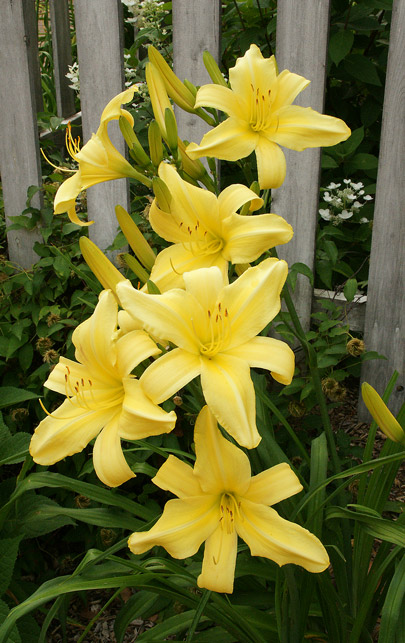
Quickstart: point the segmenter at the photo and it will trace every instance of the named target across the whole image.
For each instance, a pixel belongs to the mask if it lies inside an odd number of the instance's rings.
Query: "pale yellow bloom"
[[[78,142],[74,141],[68,127],[67,134],[67,144],[68,150],[73,159],[79,163],[79,169],[75,174],[62,183],[55,196],[54,207],[55,214],[67,212],[71,221],[79,225],[88,225],[94,222],[82,222],[76,214],[75,202],[78,195],[81,191],[102,182],[127,177],[136,179],[147,185],[151,184],[150,180],[132,167],[118,151],[111,142],[108,135],[108,123],[112,120],[117,120],[122,116],[133,126],[133,118],[127,110],[121,108],[121,104],[130,102],[136,89],[135,87],[131,87],[113,98],[104,109],[100,121],[100,125],[97,131],[85,145],[80,149]]]
[[[286,161],[280,145],[294,150],[301,151],[309,147],[329,146],[334,145],[348,138],[350,130],[342,120],[321,114],[308,107],[304,108],[292,104],[297,95],[308,85],[310,81],[287,70],[278,73],[274,56],[264,59],[257,45],[252,45],[243,57],[238,59],[235,66],[231,68],[229,74],[231,89],[217,84],[205,85],[198,90],[195,104],[196,108],[205,106],[221,110],[228,114],[229,118],[206,134],[199,145],[192,143],[187,147],[187,153],[193,159],[207,156],[232,161],[241,159],[255,152],[257,160],[259,182],[262,189],[277,188],[283,183],[286,172]]]
[[[274,214],[266,214],[251,216],[241,216],[235,212],[246,203],[250,203],[251,211],[262,207],[263,201],[254,192],[245,186],[236,184],[228,187],[217,197],[211,192],[192,185],[182,179],[173,167],[162,162],[159,167],[159,176],[165,183],[171,193],[170,211],[159,208],[156,198],[152,204],[149,215],[149,220],[154,230],[163,238],[172,244],[157,255],[150,277],[162,292],[177,287],[183,287],[183,273],[194,269],[218,265],[225,278],[228,270],[228,263],[248,263],[256,260],[266,251],[273,246],[286,243],[292,238],[293,232],[292,227],[281,217]]]
[[[42,421],[36,429],[30,444],[30,452],[35,462],[44,465],[51,465],[67,456],[80,452],[92,439],[98,436],[94,445],[93,458],[96,473],[102,482],[112,487],[120,485],[135,475],[127,464],[121,448],[121,439],[134,440],[167,432],[173,429],[176,417],[174,412],[167,413],[150,401],[143,391],[139,381],[130,372],[144,360],[161,352],[146,333],[140,330],[134,330],[119,337],[117,330],[118,304],[110,290],[101,292],[99,302],[92,316],[76,328],[72,336],[77,362],[61,357],[45,384],[50,389],[66,396],[66,401]]]
[[[274,379],[284,384],[290,383],[294,369],[294,354],[286,343],[269,337],[256,336],[274,317],[280,309],[280,292],[288,272],[287,263],[270,257],[246,272],[230,285],[218,267],[202,268],[183,274],[185,289],[173,289],[159,295],[146,294],[133,288],[129,281],[117,283],[117,293],[124,309],[154,337],[176,346],[150,365],[140,379],[147,395],[156,403],[163,402],[200,374],[205,400],[219,422],[243,447],[254,448],[261,439],[256,426],[255,392],[250,375],[250,366],[269,370]]]
[[[389,409],[375,389],[369,384],[364,382],[361,389],[363,400],[366,406],[373,418],[380,428],[389,439],[405,446],[405,434],[404,430]]]
[[[198,578],[198,586],[214,591],[232,593],[237,552],[238,535],[248,544],[252,555],[266,557],[281,566],[290,563],[300,565],[312,573],[322,572],[330,564],[327,552],[318,538],[304,528],[280,517],[271,506],[301,491],[302,486],[288,464],[282,463],[268,469],[252,477],[248,458],[242,451],[221,436],[215,420],[208,407],[204,407],[198,417],[195,427],[196,462],[194,469],[171,454],[152,480],[156,485],[175,494],[178,498],[167,503],[160,519],[148,532],[133,533],[127,542],[133,554],[141,554],[156,545],[163,546],[175,559],[193,556],[204,541],[205,548],[201,574]]]

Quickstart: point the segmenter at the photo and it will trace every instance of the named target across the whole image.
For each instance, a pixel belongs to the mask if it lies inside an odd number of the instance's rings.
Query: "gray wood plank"
[[[405,258],[405,219],[404,215],[405,199],[405,52],[404,44],[405,34],[405,0],[394,0],[384,101],[381,139],[370,265],[368,296],[365,325],[365,342],[368,350],[376,350],[387,357],[388,361],[365,362],[361,379],[370,383],[381,395],[395,368],[400,374],[389,404],[393,412],[397,412],[404,401],[405,316],[404,280]],[[361,418],[370,418],[361,406]]]
[[[277,8],[276,59],[280,71],[286,68],[311,80],[311,84],[298,96],[294,103],[301,106],[309,106],[318,111],[323,112],[329,23],[330,0],[279,0]],[[282,187],[272,191],[272,212],[282,216],[294,227],[294,237],[289,243],[279,248],[279,256],[291,264],[302,261],[313,270],[314,266],[315,240],[319,198],[320,164],[320,148],[315,148],[299,152],[283,149],[287,162],[287,175]],[[294,295],[294,300],[304,328],[308,329],[311,310],[312,289],[307,278],[299,274]]]
[[[42,111],[44,107],[43,100],[40,69],[38,51],[38,27],[35,3],[29,0],[23,0],[23,15],[25,27],[25,36],[24,36],[27,52],[28,61],[30,73],[30,77],[35,97],[35,106],[37,112]]]
[[[25,3],[21,1],[5,0],[2,3],[2,18],[0,22],[0,76],[3,80],[0,84],[0,160],[6,221],[8,225],[12,223],[9,217],[19,215],[26,208],[27,188],[31,185],[41,185],[41,167],[39,154],[38,135],[36,116],[35,91],[30,48],[32,44],[26,25],[23,10]],[[32,231],[22,230],[12,230],[7,234],[10,260],[25,268],[29,268],[38,258],[33,249],[34,242],[41,239],[39,230]],[[39,194],[33,198],[32,203],[36,208],[41,206]]]
[[[73,115],[75,111],[74,91],[69,86],[70,82],[66,77],[69,65],[72,65],[71,39],[70,34],[69,11],[69,0],[54,0],[50,4],[50,16],[52,31],[52,43],[57,110],[57,115],[61,117],[67,117]]]
[[[173,18],[173,49],[174,71],[181,80],[187,79],[198,86],[212,82],[204,66],[202,56],[204,51],[208,50],[218,63],[220,52],[221,5],[219,0],[173,0],[172,4]],[[178,124],[179,135],[182,139],[199,143],[204,135],[211,127],[198,117],[188,113],[175,106],[176,119]]]
[[[80,75],[82,119],[84,142],[90,139],[92,133],[97,131],[103,109],[110,100],[124,89],[123,64],[123,28],[122,5],[120,0],[74,0],[75,18]],[[112,243],[116,235],[118,226],[113,209],[118,203],[128,210],[129,204],[128,180],[120,179],[93,186],[87,190],[87,199],[89,219],[96,221],[89,229],[90,238],[103,250]],[[110,122],[109,127],[110,139],[121,154],[125,155],[126,147],[117,122]]]

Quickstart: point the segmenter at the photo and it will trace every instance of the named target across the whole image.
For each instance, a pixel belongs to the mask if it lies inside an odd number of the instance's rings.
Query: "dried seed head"
[[[365,350],[365,345],[363,340],[357,338],[353,338],[347,342],[346,348],[348,353],[353,356],[356,357],[360,356]]]

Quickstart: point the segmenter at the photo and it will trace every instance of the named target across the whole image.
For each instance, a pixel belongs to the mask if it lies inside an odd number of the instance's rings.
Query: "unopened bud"
[[[181,396],[177,395],[176,394],[173,398],[173,403],[177,406],[181,406],[183,404],[183,400]]]
[[[405,433],[398,421],[393,415],[378,393],[372,386],[365,382],[363,382],[361,391],[364,403],[371,414],[374,420],[388,438],[405,446]]]
[[[172,154],[177,157],[178,139],[178,135],[177,124],[175,116],[173,110],[166,108],[165,115],[166,141]]]
[[[81,236],[79,242],[80,250],[85,261],[104,288],[109,289],[115,294],[117,284],[125,279],[119,271],[97,246],[87,237]]]
[[[145,70],[145,75],[147,83],[153,111],[156,120],[159,126],[162,135],[165,139],[167,135],[165,125],[165,109],[172,109],[163,80],[159,73],[158,69],[151,63],[147,63]]]
[[[134,273],[144,285],[149,279],[149,274],[142,266],[137,260],[136,258],[131,255],[127,253],[123,253],[123,258],[128,266]]]
[[[156,259],[154,252],[134,221],[127,211],[122,206],[118,205],[115,209],[115,214],[121,229],[136,257],[140,260],[147,270],[151,271]]]
[[[142,167],[148,167],[151,163],[150,159],[142,147],[133,129],[127,119],[121,116],[119,119],[119,124],[121,132],[129,148],[130,154],[137,164]]]
[[[209,51],[204,51],[203,56],[203,61],[207,71],[213,83],[227,87],[228,85],[221,72],[219,68],[217,63]]]
[[[195,95],[192,94],[186,85],[177,77],[156,48],[150,45],[148,49],[148,56],[150,61],[156,68],[161,76],[163,82],[167,93],[177,105],[186,111],[194,114]]]
[[[159,166],[163,159],[163,148],[161,132],[157,121],[151,121],[148,131],[148,136],[150,156],[152,162],[155,167]]]
[[[169,190],[167,186],[161,178],[155,177],[152,182],[152,186],[157,202],[159,208],[164,211],[170,213],[170,207],[172,198]]]

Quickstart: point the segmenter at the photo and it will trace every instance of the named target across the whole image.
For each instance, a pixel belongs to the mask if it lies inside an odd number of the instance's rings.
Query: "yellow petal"
[[[271,108],[273,113],[284,107],[291,104],[299,93],[305,89],[311,82],[305,78],[287,70],[283,70],[275,79],[271,91]]]
[[[97,411],[90,411],[76,406],[67,399],[62,405],[52,412],[52,416],[49,416],[42,420],[36,429],[30,444],[30,452],[35,462],[44,465],[51,465],[67,456],[80,452],[99,432],[116,412],[110,409]]]
[[[51,390],[66,395],[66,379],[65,377],[69,370],[71,374],[71,379],[73,382],[80,381],[82,378],[87,381],[92,375],[87,367],[72,360],[60,356],[59,363],[55,365],[44,385]]]
[[[217,527],[213,533],[206,540],[202,567],[202,571],[197,580],[197,585],[201,588],[205,588],[211,591],[226,593],[233,593],[233,586],[237,552],[237,533],[233,529],[229,534],[225,528]]]
[[[239,444],[247,448],[253,448],[257,446],[261,439],[256,426],[255,393],[250,374],[250,370],[246,362],[229,355],[217,354],[213,358],[201,358],[201,383],[205,399],[210,409],[218,421]]]
[[[232,333],[227,350],[240,345],[253,338],[273,319],[280,309],[280,293],[288,273],[287,263],[270,257],[254,267],[248,269],[235,281],[223,289],[222,299],[223,307],[227,309],[231,321]]]
[[[205,106],[220,110],[237,119],[244,119],[244,106],[233,91],[226,87],[215,84],[209,84],[201,87],[197,93],[195,107],[201,107]]]
[[[122,405],[122,410],[119,423],[119,434],[121,438],[131,440],[136,440],[145,438],[154,435],[159,435],[170,432],[174,428],[176,421],[176,415],[174,411],[168,413],[151,401],[146,395],[139,381],[133,378],[124,378],[123,382],[125,394]]]
[[[227,277],[224,281],[223,273],[218,266],[213,266],[208,268],[202,268],[197,271],[186,272],[183,276],[184,282],[188,293],[194,297],[196,301],[200,303],[202,311],[213,310],[219,295],[223,288],[228,282]],[[198,322],[197,318],[195,321]]]
[[[103,429],[96,439],[93,452],[93,459],[95,471],[99,479],[105,484],[111,487],[115,487],[136,476],[126,462],[122,449],[119,434],[119,412]]]
[[[158,207],[156,199],[153,199],[149,213],[149,220],[152,227],[157,234],[170,243],[188,242],[187,226],[179,226],[178,220],[168,212],[166,212]]]
[[[352,132],[342,120],[331,116],[321,114],[309,107],[305,108],[296,105],[292,105],[280,110],[277,115],[277,130],[270,135],[273,141],[290,149],[301,151],[308,148],[334,145],[347,139]]]
[[[375,421],[387,437],[393,441],[403,444],[405,447],[405,433],[398,421],[393,415],[377,392],[372,386],[365,382],[364,382],[361,389],[363,400],[367,408]]]
[[[181,348],[177,348],[162,356],[148,367],[140,379],[140,381],[146,393],[157,405],[170,397],[198,375],[200,374],[201,365],[199,356],[185,351]]]
[[[300,492],[303,488],[298,478],[287,463],[280,463],[252,477],[248,491],[244,494],[244,498],[254,503],[266,505],[273,505]]]
[[[54,205],[54,212],[57,214],[68,212],[69,219],[74,223],[81,226],[86,226],[91,225],[93,221],[84,222],[77,216],[75,206],[76,198],[82,190],[82,179],[80,171],[79,169],[76,173],[64,181],[60,186],[55,196]]]
[[[277,67],[274,55],[267,59],[263,58],[259,48],[253,43],[243,57],[237,59],[235,66],[229,70],[230,83],[233,91],[242,97],[246,97],[251,90],[251,86],[255,90],[259,87],[262,93],[267,95],[272,86],[277,74]]]
[[[249,263],[257,259],[270,248],[279,245],[287,243],[293,237],[293,228],[281,217],[274,214],[266,214],[251,216],[243,216],[234,214],[223,221],[223,236],[226,241],[223,251],[224,257],[233,263]]]
[[[233,118],[229,118],[206,134],[205,134],[200,144],[190,143],[186,149],[188,156],[192,159],[196,159],[205,156],[231,161],[236,161],[249,155],[255,148],[259,139],[259,134],[251,129],[248,123],[244,121],[237,120]]]
[[[273,378],[277,381],[285,385],[290,383],[294,374],[295,360],[294,354],[290,347],[284,342],[270,337],[257,336],[248,341],[244,344],[234,347],[226,352],[227,355],[231,355],[247,362],[251,367],[262,368],[270,371]]]
[[[181,499],[196,496],[204,496],[203,492],[197,478],[193,472],[193,468],[173,455],[169,455],[165,463],[161,466],[156,475],[152,480],[153,483],[162,489],[169,491]]]
[[[117,293],[124,308],[137,320],[141,320],[145,329],[151,336],[167,340],[191,352],[197,352],[196,342],[189,314],[195,300],[183,290],[177,289],[171,290],[160,295],[147,294],[134,289],[128,280],[117,285]]]
[[[235,517],[235,523],[238,534],[248,545],[253,556],[262,556],[274,561],[280,566],[290,563],[302,566],[309,572],[316,573],[324,571],[329,566],[329,560],[327,552],[317,537],[302,527],[280,517],[275,510],[260,504],[253,503],[248,500],[242,500],[240,508],[241,518]]]
[[[283,152],[279,146],[266,138],[265,133],[262,132],[256,144],[255,151],[257,161],[258,179],[261,189],[271,189],[280,187],[285,179],[286,173],[286,160]],[[274,140],[274,135],[271,136]]]
[[[139,364],[147,358],[158,355],[161,351],[146,332],[139,330],[133,330],[118,339],[116,343],[117,357],[117,366],[119,374],[123,377],[127,375]]]
[[[215,195],[209,191],[192,185],[181,178],[173,166],[166,163],[161,163],[159,167],[159,176],[165,183],[169,189],[172,197],[171,210],[173,218],[175,218],[179,226],[187,228],[194,230],[195,225],[201,225],[207,230],[213,233],[220,231],[218,212],[218,204]],[[183,233],[177,240],[182,242],[183,238]]]
[[[217,422],[209,407],[205,405],[199,414],[195,426],[194,436],[197,456],[193,474],[199,481],[204,493],[213,494],[221,494],[227,491],[241,495],[245,494],[249,487],[251,471],[249,461],[246,455],[234,445],[223,437],[218,429]]]
[[[198,254],[198,245],[189,243],[189,247],[178,244],[169,246],[159,253],[151,273],[150,278],[157,286],[162,294],[163,293],[174,288],[184,288],[184,284],[183,273],[215,265],[220,269],[224,279],[227,275],[228,271],[228,262],[222,257],[220,252],[213,254]]]
[[[257,194],[245,186],[237,184],[234,184],[224,189],[218,196],[218,202],[221,219],[224,219],[235,212],[246,203],[251,202],[250,210],[254,211],[263,206],[263,199],[257,196]]]
[[[201,545],[216,528],[219,521],[219,513],[218,498],[210,496],[201,496],[182,499],[177,499],[167,502],[162,516],[148,532],[138,532],[131,535],[128,542],[130,550],[135,554],[141,554],[156,545],[164,547],[173,558],[184,558],[194,555]]]
[[[121,109],[121,104],[125,104],[131,102],[134,94],[137,89],[135,85],[133,85],[117,95],[110,101],[104,109],[101,116],[100,123],[108,122],[112,120],[119,119],[122,115],[129,120],[130,123],[133,127],[133,120],[131,116],[127,110]],[[128,117],[128,115],[132,120],[132,124]]]
[[[97,374],[104,379],[111,380],[115,379],[113,371],[116,361],[116,347],[114,341],[117,324],[118,303],[110,290],[100,292],[99,301],[94,312],[91,317],[77,327],[74,331],[72,337],[72,341],[76,348],[75,356],[78,361],[89,367],[93,374]]]

